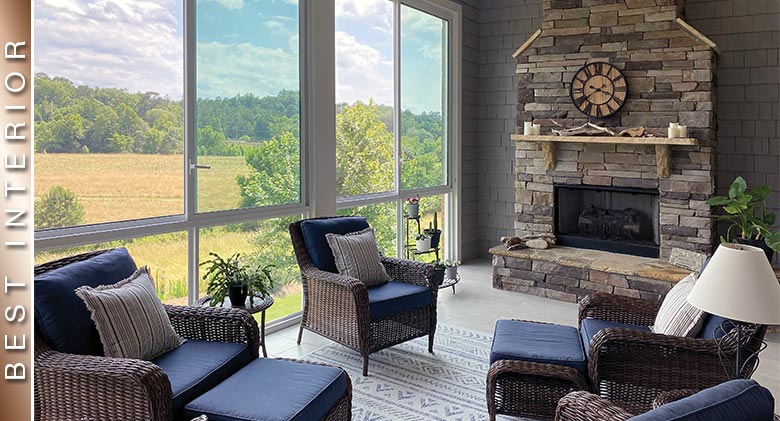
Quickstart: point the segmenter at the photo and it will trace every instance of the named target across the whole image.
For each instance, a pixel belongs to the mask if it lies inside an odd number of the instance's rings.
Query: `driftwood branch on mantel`
[[[693,138],[635,137],[605,136],[568,136],[546,135],[518,135],[512,134],[511,139],[517,141],[537,142],[541,143],[545,161],[546,170],[550,171],[554,170],[556,163],[556,143],[624,144],[647,145],[654,145],[656,150],[656,155],[657,173],[660,178],[668,178],[670,174],[670,159],[671,153],[670,148],[672,145],[689,146],[698,145],[698,140]]]

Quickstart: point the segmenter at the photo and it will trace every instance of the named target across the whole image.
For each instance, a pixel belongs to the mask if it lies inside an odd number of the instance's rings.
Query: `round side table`
[[[271,307],[274,303],[273,297],[269,295],[264,297],[255,294],[254,299],[254,304],[250,306],[250,301],[248,296],[245,303],[243,306],[235,306],[231,305],[228,296],[221,304],[217,305],[218,307],[237,308],[243,309],[252,314],[261,313],[260,332],[260,343],[263,355],[263,357],[267,357],[265,338],[265,314],[267,309]],[[198,299],[195,304],[201,306],[209,306],[211,298],[211,296],[207,295],[202,298]]]

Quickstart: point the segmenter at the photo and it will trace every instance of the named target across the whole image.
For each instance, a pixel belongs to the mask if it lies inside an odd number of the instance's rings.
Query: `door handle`
[[[190,157],[189,162],[189,174],[192,174],[192,171],[198,169],[211,169],[211,167],[212,166],[193,163],[192,159]]]

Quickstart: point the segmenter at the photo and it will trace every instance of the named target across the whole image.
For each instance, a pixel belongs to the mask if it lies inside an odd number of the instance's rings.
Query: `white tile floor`
[[[464,264],[460,269],[461,281],[456,287],[456,292],[453,296],[451,289],[439,290],[438,317],[439,323],[455,325],[485,332],[492,333],[496,320],[510,318],[540,321],[576,326],[577,322],[577,305],[523,294],[493,289],[491,285],[492,266],[489,260],[479,260]],[[267,335],[267,348],[270,356],[298,358],[332,342],[311,332],[304,332],[302,343],[299,347],[296,342],[298,328],[295,326]],[[761,364],[753,378],[771,390],[776,400],[776,411],[780,411],[780,333],[767,334],[768,347],[761,355]]]

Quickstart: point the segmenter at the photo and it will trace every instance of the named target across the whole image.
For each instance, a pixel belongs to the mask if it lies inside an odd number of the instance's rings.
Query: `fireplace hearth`
[[[555,233],[561,245],[620,253],[646,257],[659,257],[660,244],[659,221],[659,191],[650,189],[626,188],[580,185],[562,185],[556,184],[554,188],[555,198]]]

